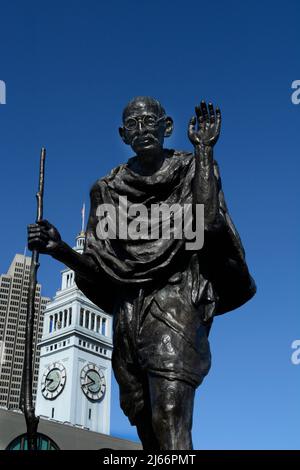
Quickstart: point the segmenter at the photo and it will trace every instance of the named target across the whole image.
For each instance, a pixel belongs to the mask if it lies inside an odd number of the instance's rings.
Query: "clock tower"
[[[74,272],[67,268],[62,271],[62,283],[52,302],[48,303],[44,315],[44,325],[43,334],[40,344],[40,356],[39,377],[36,404],[36,414],[70,424],[84,427],[96,432],[109,434],[110,430],[111,363],[112,343],[112,318],[89,300],[77,287],[74,281]],[[85,235],[82,229],[76,239],[75,251],[82,253],[84,245]]]

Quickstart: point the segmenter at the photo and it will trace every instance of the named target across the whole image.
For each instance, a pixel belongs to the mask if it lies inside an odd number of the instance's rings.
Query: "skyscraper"
[[[0,406],[11,409],[15,409],[19,408],[21,390],[25,340],[26,313],[27,299],[29,284],[29,277],[31,258],[20,254],[16,254],[11,264],[7,273],[0,276]],[[36,396],[39,362],[39,350],[36,346],[41,339],[43,328],[43,313],[47,304],[51,299],[41,296],[41,285],[37,283],[35,302],[34,337],[33,348],[33,362],[34,366],[33,383],[33,395],[34,401]]]

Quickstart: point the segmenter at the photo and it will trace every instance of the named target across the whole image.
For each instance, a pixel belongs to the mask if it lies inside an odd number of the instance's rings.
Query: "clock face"
[[[41,387],[43,396],[47,399],[55,399],[62,391],[65,385],[66,379],[66,371],[64,367],[61,363],[54,363],[47,368],[43,374]]]
[[[89,363],[81,371],[80,378],[82,391],[88,398],[95,401],[100,400],[104,396],[106,387],[104,375],[100,368],[93,364]]]

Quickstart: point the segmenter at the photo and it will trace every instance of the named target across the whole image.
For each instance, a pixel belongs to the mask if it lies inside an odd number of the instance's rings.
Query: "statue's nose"
[[[138,126],[137,128],[139,132],[142,132],[143,130],[143,126],[144,128],[143,123],[141,120],[138,120],[137,124]]]

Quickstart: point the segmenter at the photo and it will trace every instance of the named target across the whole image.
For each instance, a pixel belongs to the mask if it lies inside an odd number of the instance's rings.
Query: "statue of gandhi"
[[[226,207],[218,166],[213,156],[213,149],[220,135],[221,117],[220,110],[203,101],[195,108],[196,116],[192,117],[188,126],[188,137],[194,148],[193,153],[164,148],[164,139],[172,134],[173,122],[158,101],[150,97],[135,97],[124,109],[122,127],[118,130],[124,143],[131,146],[134,156],[111,171],[107,176],[96,181],[90,192],[90,211],[83,254],[76,253],[61,238],[57,229],[46,220],[28,227],[28,247],[50,255],[74,270],[78,287],[97,305],[113,315],[114,345],[112,363],[115,376],[120,388],[120,401],[122,409],[136,428],[145,450],[192,450],[191,432],[195,390],[209,371],[211,358],[208,337],[214,316],[237,309],[254,295],[256,288],[247,266],[243,246]],[[163,222],[159,218],[157,238],[133,235],[119,222],[116,233],[98,226],[108,214],[100,208],[113,207],[124,222],[133,223],[139,220],[136,208],[143,207],[143,219],[151,218],[150,207],[163,205],[167,207],[181,207],[188,204],[192,206],[192,225],[197,227],[195,221],[198,205],[204,205],[204,244],[187,249],[184,229],[181,237],[175,235],[174,211],[169,211],[170,237],[161,236]],[[126,207],[119,202],[126,200]]]

